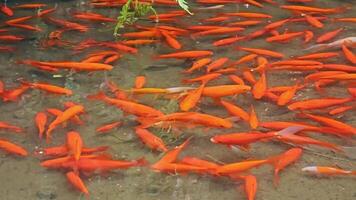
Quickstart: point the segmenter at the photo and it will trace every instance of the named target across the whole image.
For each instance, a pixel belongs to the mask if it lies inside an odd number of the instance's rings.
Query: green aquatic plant
[[[152,3],[143,2],[139,2],[139,0],[128,0],[122,7],[119,15],[117,19],[117,23],[114,30],[114,36],[117,36],[119,30],[125,27],[125,25],[131,25],[135,23],[139,18],[144,16],[151,12],[156,16],[156,22],[158,22],[159,21],[157,13],[152,4],[153,0]],[[189,7],[187,1],[185,0],[176,0],[180,7],[184,10],[191,15],[193,15],[193,13],[189,11]]]
[[[185,11],[191,15],[193,15],[193,13],[189,11],[189,7],[187,2],[184,0],[177,0],[178,3],[181,8],[185,10]]]
[[[117,19],[117,23],[114,30],[114,35],[117,36],[118,34],[119,29],[124,28],[126,24],[127,25],[130,25],[134,23],[141,17],[146,15],[151,12],[155,14],[157,17],[157,13],[153,7],[152,4],[143,2],[139,2],[138,0],[128,0],[122,7],[119,15]]]

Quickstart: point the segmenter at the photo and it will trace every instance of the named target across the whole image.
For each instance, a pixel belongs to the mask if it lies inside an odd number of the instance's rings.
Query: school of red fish
[[[69,183],[80,192],[89,197],[89,192],[81,176],[95,174],[134,167],[148,167],[154,171],[171,174],[195,174],[215,177],[225,177],[237,182],[243,182],[248,200],[255,199],[257,191],[257,178],[250,171],[265,164],[274,167],[274,185],[278,186],[280,172],[300,159],[304,151],[310,147],[324,148],[341,157],[347,157],[346,149],[353,147],[356,130],[355,125],[345,121],[341,116],[355,114],[356,104],[356,36],[341,37],[347,30],[341,26],[355,26],[356,17],[339,17],[352,9],[352,5],[343,5],[337,8],[319,7],[316,0],[286,0],[282,1],[264,0],[197,0],[191,17],[186,11],[180,10],[175,0],[155,0],[153,4],[171,10],[146,17],[152,26],[134,24],[119,35],[119,40],[112,39],[105,41],[85,38],[78,42],[63,39],[64,35],[74,32],[84,34],[91,30],[90,23],[115,25],[116,19],[94,12],[75,11],[65,19],[55,18],[56,8],[42,3],[10,5],[1,4],[0,53],[17,53],[17,44],[26,40],[26,35],[17,31],[43,32],[32,21],[40,20],[57,28],[40,41],[41,49],[58,48],[71,48],[76,54],[93,49],[84,59],[50,60],[22,59],[16,63],[51,75],[66,70],[70,73],[88,73],[88,78],[97,72],[110,74],[127,54],[139,54],[140,47],[159,44],[170,48],[169,52],[151,57],[155,62],[164,59],[179,59],[184,61],[182,86],[168,88],[146,87],[151,77],[137,76],[133,88],[123,88],[107,78],[100,90],[93,91],[86,98],[91,101],[98,101],[121,110],[126,115],[132,115],[137,124],[131,128],[150,154],[156,154],[157,160],[150,164],[143,156],[134,160],[115,160],[108,152],[109,146],[90,147],[85,145],[80,133],[67,127],[86,126],[82,116],[90,115],[82,103],[67,101],[54,108],[38,111],[33,120],[38,132],[38,139],[48,146],[34,153],[6,139],[0,139],[0,150],[18,156],[38,156],[42,158],[40,164],[43,168],[64,170]],[[272,142],[277,145],[292,146],[281,153],[267,158],[243,160],[231,163],[219,163],[191,156],[178,157],[194,136],[186,138],[185,142],[175,147],[168,146],[154,131],[165,128],[178,136],[187,129],[199,128],[213,129],[215,135],[210,138],[211,145],[225,145],[240,153],[249,152],[251,144],[262,142]],[[17,87],[10,87],[0,80],[0,95],[3,106],[17,102],[30,90],[39,90],[52,95],[73,95],[77,91],[49,83],[19,79]],[[259,102],[268,102],[295,114],[295,121],[260,121],[254,106]],[[201,20],[201,24],[182,26],[177,22],[182,18],[197,17],[201,13],[233,4],[259,8],[261,12],[238,11],[220,13]],[[356,169],[344,169],[333,166],[315,166],[302,167],[302,172],[330,176],[356,176]],[[149,95],[179,101],[179,112],[165,113],[152,105],[148,105],[142,97]],[[303,43],[298,55],[287,56],[270,48],[263,48],[261,43],[287,45],[291,42]],[[119,10],[126,0],[89,0],[87,5],[98,10],[114,9]],[[269,74],[297,72],[289,85],[280,85],[269,82]],[[95,131],[104,136],[117,130],[124,122],[118,120],[98,126]],[[203,39],[212,41],[209,49],[189,49],[181,42],[188,40],[198,41]],[[0,132],[25,133],[25,129],[6,121],[0,121]],[[290,13],[287,18],[277,19],[263,8],[274,6]],[[58,129],[67,130],[66,140],[60,147],[51,145],[56,136]],[[203,102],[224,111],[222,116],[206,113],[199,105]],[[219,52],[226,49],[243,52],[243,56],[235,58],[225,57]],[[335,86],[348,96],[327,96],[328,89]],[[305,90],[314,90],[318,97],[299,100]],[[251,102],[249,107],[238,106],[235,100],[245,98]],[[322,32],[331,22],[340,24],[340,28]],[[294,24],[303,24],[310,27],[306,30],[293,31]],[[322,140],[316,134],[338,139],[339,143]],[[247,131],[237,132],[233,129],[237,126],[245,126]],[[25,9],[28,15],[19,17],[16,13]],[[246,45],[253,40],[259,40],[258,46]],[[165,153],[160,158],[156,151]]]

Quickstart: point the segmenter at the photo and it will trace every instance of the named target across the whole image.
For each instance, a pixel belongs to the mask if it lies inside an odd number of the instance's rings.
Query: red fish
[[[49,142],[51,137],[51,132],[59,125],[65,122],[76,115],[84,112],[84,107],[81,105],[76,105],[67,109],[62,113],[56,117],[56,119],[49,124],[48,129],[46,132],[47,140],[47,142]]]
[[[329,32],[328,32],[318,37],[316,41],[318,42],[316,43],[324,43],[332,39],[338,35],[342,30],[345,30],[342,28],[340,28],[333,31]]]
[[[168,150],[162,139],[152,133],[146,129],[136,127],[135,131],[136,135],[140,138],[143,143],[147,145],[150,149],[155,150],[166,152],[168,151]]]
[[[79,176],[75,173],[71,171],[66,173],[66,176],[69,182],[78,190],[88,196],[89,194],[89,192],[85,185]]]
[[[77,162],[79,160],[82,153],[83,143],[82,139],[79,133],[74,131],[71,131],[67,133],[66,138],[66,143],[68,151],[68,154],[74,158]]]
[[[118,127],[122,125],[122,122],[118,121],[119,122],[115,122],[107,124],[106,124],[97,128],[96,127],[96,132],[103,133],[107,132],[113,129],[114,128]]]
[[[180,109],[183,111],[188,111],[196,106],[196,105],[199,101],[202,95],[204,87],[205,87],[205,83],[203,82],[201,86],[198,88],[189,92],[188,93],[186,97],[184,97],[180,103]]]
[[[35,117],[35,122],[39,132],[39,138],[42,139],[43,134],[45,130],[45,126],[47,122],[47,115],[43,112],[38,112]]]
[[[0,94],[0,95],[3,99],[4,102],[9,101],[17,101],[18,97],[20,96],[30,88],[29,86],[25,85],[21,85],[21,86],[15,89],[11,90],[6,90],[2,92],[4,93]]]
[[[94,95],[88,96],[89,99],[96,99],[101,100],[109,104],[115,105],[116,106],[121,109],[125,112],[128,113],[142,117],[156,117],[164,115],[159,111],[151,107],[141,104],[129,101],[111,98],[107,96],[104,93],[100,92],[98,94]]]
[[[135,88],[143,88],[146,82],[146,77],[144,76],[137,76],[135,79]]]
[[[287,166],[294,162],[300,158],[302,154],[302,149],[300,148],[292,148],[282,154],[277,156],[275,162],[273,162],[274,168],[274,182],[275,186],[277,186],[279,182],[279,172]]]
[[[23,129],[17,126],[12,125],[6,122],[0,121],[0,129],[5,129],[11,131],[17,132],[18,133],[23,132]]]
[[[334,175],[356,175],[356,171],[346,170],[338,168],[323,166],[311,166],[302,168],[303,173],[304,172],[307,172],[318,175],[329,175],[327,176]]]
[[[0,10],[5,14],[8,16],[13,16],[14,14],[12,10],[13,9],[11,9],[5,5],[1,5]]]
[[[48,84],[46,83],[32,83],[24,81],[21,81],[22,84],[28,85],[32,88],[34,88],[42,90],[53,93],[58,94],[71,95],[74,93],[71,90],[57,86]]]
[[[212,51],[182,51],[184,52],[179,52],[167,54],[165,54],[157,56],[157,58],[161,59],[168,58],[185,59],[190,58],[194,58],[208,56],[214,55]]]
[[[1,149],[9,153],[14,154],[21,156],[27,156],[28,154],[28,152],[23,148],[22,147],[12,143],[6,140],[2,139],[0,139],[0,149]]]

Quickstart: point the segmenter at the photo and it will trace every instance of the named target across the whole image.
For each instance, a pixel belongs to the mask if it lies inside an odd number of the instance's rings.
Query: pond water
[[[43,31],[34,31],[3,25],[6,20],[24,16],[36,15],[40,9],[14,9],[14,16],[0,15],[2,28],[9,29],[8,33],[0,33],[0,36],[9,34],[24,36],[24,40],[17,42],[0,41],[1,46],[11,46],[16,48],[13,52],[5,51],[0,52],[0,79],[8,90],[19,86],[22,80],[33,82],[43,82],[71,89],[74,94],[69,96],[48,94],[40,90],[32,89],[27,91],[15,102],[0,101],[0,120],[24,128],[24,134],[13,134],[1,129],[0,136],[25,148],[31,154],[24,158],[0,152],[0,199],[57,200],[87,199],[84,195],[74,189],[66,179],[66,170],[52,170],[41,167],[40,162],[45,158],[34,153],[44,148],[65,144],[66,132],[71,131],[79,132],[86,147],[108,146],[113,159],[131,160],[143,157],[151,164],[159,160],[165,154],[148,149],[135,135],[134,128],[137,124],[133,116],[124,113],[119,109],[96,100],[90,100],[86,97],[103,89],[109,95],[105,82],[109,79],[123,89],[133,88],[136,76],[144,75],[147,79],[146,87],[166,88],[184,86],[199,87],[199,84],[183,84],[181,80],[203,75],[204,71],[197,71],[190,75],[181,72],[191,66],[192,59],[153,59],[157,55],[186,50],[209,50],[214,52],[213,60],[227,56],[233,62],[246,55],[247,51],[237,50],[237,46],[268,49],[285,54],[285,58],[307,54],[303,49],[315,44],[315,39],[304,45],[302,37],[281,43],[272,43],[264,41],[268,34],[248,41],[243,40],[227,46],[218,47],[211,45],[214,41],[234,34],[222,34],[203,37],[196,37],[190,34],[176,37],[183,47],[177,51],[166,44],[163,39],[152,44],[133,46],[139,50],[136,54],[120,52],[122,58],[112,63],[113,69],[109,71],[84,72],[65,70],[52,73],[19,63],[28,59],[39,61],[81,61],[91,53],[111,49],[95,45],[81,51],[73,51],[83,41],[90,39],[113,42],[127,40],[122,33],[139,31],[135,26],[128,26],[118,31],[121,35],[115,38],[113,34],[115,22],[93,22],[77,19],[72,16],[76,11],[98,13],[115,20],[121,7],[98,8],[91,5],[89,0],[69,1],[7,1],[9,8],[26,3],[45,3],[47,8],[56,8],[48,16],[80,23],[89,27],[87,32],[71,31],[64,32],[61,41],[69,41],[68,45],[48,47],[43,47],[43,42],[47,40],[50,32],[61,29],[44,18],[32,18],[25,22],[41,29]],[[107,200],[122,199],[131,200],[140,199],[149,200],[246,199],[243,181],[233,181],[225,177],[194,174],[171,174],[155,172],[147,166],[113,171],[96,175],[79,174],[90,192],[90,200]],[[340,153],[335,153],[324,148],[309,146],[300,159],[282,171],[279,187],[273,187],[273,169],[269,164],[250,171],[258,179],[257,200],[313,200],[317,199],[330,200],[347,200],[356,199],[356,185],[355,178],[350,176],[332,177],[309,176],[300,170],[304,167],[313,165],[337,167],[345,169],[356,170],[356,161]],[[252,128],[242,120],[235,122],[232,129],[217,129],[205,127],[185,128],[180,133],[154,128],[148,129],[161,137],[170,150],[181,143],[186,139],[192,137],[189,144],[179,157],[192,156],[220,163],[230,163],[250,159],[260,159],[269,158],[290,149],[290,145],[275,141],[253,143],[249,152],[238,151],[210,142],[210,138],[216,134],[236,132],[249,132]],[[292,16],[291,12],[274,5],[259,1],[265,6],[261,8],[241,3],[227,3],[214,9],[198,9],[217,5],[187,1],[194,15],[177,16],[176,21],[155,23],[145,18],[140,19],[134,24],[145,26],[167,25],[183,29],[195,25],[213,25],[226,26],[229,22],[203,22],[203,20],[221,13],[234,12],[258,12],[272,15],[273,19],[262,19],[263,23],[259,25],[248,27],[240,35],[246,35],[260,29],[270,22],[288,18]],[[39,139],[34,119],[36,114],[49,108],[64,109],[63,102],[71,101],[85,106],[85,113],[79,116],[85,122],[81,126],[69,122],[66,127],[59,126],[53,133],[51,143]],[[317,124],[310,120],[296,117],[296,112],[277,105],[268,99],[255,100],[250,92],[234,97],[224,97],[240,106],[247,111],[253,105],[260,122],[271,121],[296,121]],[[316,37],[326,32],[340,28],[345,28],[334,40],[355,36],[356,27],[354,23],[345,23],[326,20],[322,29],[316,28],[305,22],[289,23],[278,29],[279,33],[286,31],[295,32],[309,30],[313,31]],[[329,97],[342,98],[350,96],[343,82],[325,86],[324,92],[315,91],[313,83],[298,91],[293,101],[314,98],[325,98]],[[267,72],[268,87],[283,86],[292,86],[314,71],[271,70]],[[165,98],[161,95],[133,95],[138,102],[151,106],[167,114],[179,111],[179,102],[173,98]],[[326,16],[330,18],[355,17],[356,9],[353,1],[328,1],[316,0],[310,3],[298,4],[325,8],[334,8],[347,5],[350,9],[344,12]],[[230,117],[225,109],[209,98],[203,97],[193,111],[205,113],[224,118]],[[356,127],[355,100],[346,105],[354,105],[354,109],[332,117],[323,109],[314,110],[310,112],[330,117]],[[354,146],[352,139],[347,140],[318,134],[309,134],[314,138],[344,146]],[[99,126],[116,121],[123,122],[122,126],[114,129],[106,134],[99,135],[95,130]],[[181,9],[174,5],[158,5],[154,8],[159,14]],[[225,74],[218,79],[210,81],[207,86],[233,84]],[[325,60],[325,63],[334,63],[351,65],[340,52],[340,57]],[[230,22],[244,19],[235,16]],[[275,1],[281,4],[294,4],[284,1]],[[279,59],[268,57],[270,63]],[[243,66],[253,67],[253,61]],[[240,74],[243,69],[242,64],[236,74]],[[259,126],[258,130],[266,130]]]

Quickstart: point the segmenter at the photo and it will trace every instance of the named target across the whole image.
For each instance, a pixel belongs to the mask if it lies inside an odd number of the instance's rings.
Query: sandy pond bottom
[[[180,72],[190,65],[190,61],[165,60],[159,61],[150,59],[152,55],[163,53],[172,52],[164,43],[141,47],[138,55],[127,55],[114,65],[115,69],[110,72],[95,72],[94,74],[61,72],[62,77],[54,78],[50,74],[32,69],[23,65],[17,65],[16,61],[26,59],[47,60],[79,60],[85,57],[85,53],[72,56],[70,50],[54,48],[38,51],[38,41],[44,38],[48,32],[55,30],[55,26],[38,21],[37,25],[46,31],[36,34],[26,32],[30,39],[15,45],[18,50],[14,53],[1,53],[0,58],[0,78],[8,87],[16,87],[18,78],[36,81],[42,81],[64,86],[74,90],[75,95],[68,97],[61,97],[45,94],[35,90],[26,93],[19,102],[9,103],[0,102],[0,120],[10,122],[26,129],[26,134],[22,136],[0,132],[1,136],[22,145],[31,152],[49,145],[38,140],[33,118],[36,113],[50,107],[60,108],[64,101],[74,101],[85,105],[86,113],[83,117],[86,125],[80,126],[71,125],[66,129],[55,130],[52,146],[62,144],[65,140],[64,135],[69,129],[80,132],[86,145],[90,147],[109,144],[111,153],[118,159],[134,159],[144,156],[151,164],[163,155],[148,150],[135,138],[132,127],[136,124],[128,116],[124,116],[120,110],[97,101],[89,101],[84,97],[99,91],[106,77],[124,88],[131,88],[136,75],[145,75],[148,79],[148,87],[171,87],[180,86],[183,76]],[[218,200],[246,199],[242,182],[234,182],[225,178],[195,175],[170,175],[154,172],[146,168],[133,168],[131,169],[83,178],[90,192],[92,200],[114,200],[118,199],[133,200]],[[267,165],[251,171],[258,179],[257,200],[349,200],[356,199],[356,183],[353,177],[322,178],[306,175],[301,172],[302,167],[313,165],[339,166],[348,169],[356,169],[355,161],[325,150],[313,148],[313,151],[306,151],[298,162],[281,172],[281,179],[279,187],[275,188],[272,183],[272,168]],[[64,200],[85,199],[67,183],[64,171],[42,169],[39,157],[18,158],[0,153],[0,200]],[[249,127],[243,123],[237,123],[233,130],[199,129],[190,129],[175,140],[170,133],[161,134],[171,148],[179,144],[186,138],[195,135],[183,155],[195,156],[209,160],[215,159],[227,163],[253,158],[265,158],[282,152],[291,147],[273,142],[252,144],[251,153],[234,152],[222,145],[213,145],[208,139],[216,133],[248,131]],[[235,60],[245,54],[232,48],[214,48],[211,44],[218,36],[199,39],[195,41],[188,38],[180,38],[185,50],[196,49],[213,49],[215,53],[214,58],[225,56]],[[280,108],[267,101],[252,101],[261,122],[278,120],[291,121],[296,120],[295,115],[284,108]],[[93,29],[84,34],[73,32],[64,33],[64,38],[77,43],[86,38],[94,38],[98,40],[105,40],[112,38],[112,26],[108,24],[92,24]],[[243,46],[267,48],[289,55],[298,55],[298,51],[304,47],[299,40],[286,44],[271,45],[260,39],[240,44]],[[184,27],[191,24],[198,25],[197,19],[212,17],[216,13],[236,11],[240,10],[261,12],[261,9],[249,8],[229,5],[222,9],[198,13],[197,17],[188,17],[178,27]],[[291,85],[304,76],[304,73],[276,72],[268,75],[269,86]],[[70,19],[69,15],[71,11],[92,9],[80,1],[59,1],[52,5],[57,5],[56,17]],[[166,112],[172,112],[178,107],[176,102],[148,96],[143,102]],[[120,119],[125,122],[123,126],[104,136],[97,136],[94,130],[97,126]],[[226,112],[208,100],[203,100],[199,106],[200,111],[226,117]],[[262,11],[272,14],[276,20],[288,17],[289,13],[268,5]],[[347,95],[342,86],[335,85],[328,88],[326,96],[337,97],[346,97]],[[306,99],[319,96],[311,86],[298,93],[297,99]],[[233,100],[244,108],[248,108],[252,99],[250,95],[243,95]],[[339,119],[356,127],[356,113],[349,112]],[[342,5],[348,1],[319,1],[315,6],[334,7]],[[113,18],[117,15],[119,9],[93,9],[94,12],[102,13]],[[349,26],[339,37],[355,36],[355,27]],[[319,34],[340,27],[337,23],[327,24],[326,29],[315,31]],[[310,29],[309,25],[299,24],[289,28],[294,31]],[[15,10],[17,16],[32,15],[34,11]],[[158,7],[158,13],[173,10],[166,7]],[[347,145],[336,139],[323,137],[322,139]],[[152,25],[149,21],[142,20],[141,24]],[[10,6],[24,1],[11,1]],[[356,10],[352,9],[346,15],[351,16]],[[227,83],[226,79],[213,84]],[[1,15],[1,22],[6,18]]]

